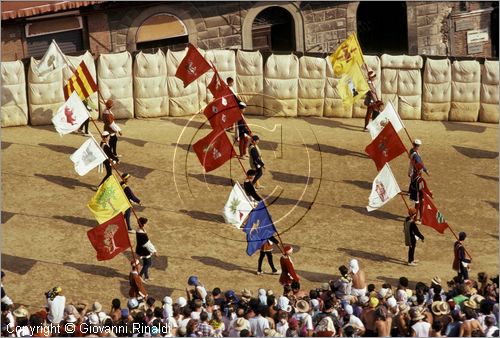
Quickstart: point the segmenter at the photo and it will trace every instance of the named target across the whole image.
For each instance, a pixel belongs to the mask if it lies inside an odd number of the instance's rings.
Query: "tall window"
[[[151,16],[142,23],[137,32],[136,39],[136,49],[168,48],[172,50],[180,50],[185,48],[189,42],[188,37],[188,32],[186,27],[180,19],[173,15],[165,13],[162,13]]]
[[[284,8],[275,6],[265,9],[259,13],[255,19],[252,26],[253,50],[270,51],[285,51],[287,52],[295,50],[295,24],[292,15]]]

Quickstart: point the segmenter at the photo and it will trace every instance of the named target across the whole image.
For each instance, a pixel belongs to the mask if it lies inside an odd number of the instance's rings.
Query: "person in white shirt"
[[[55,287],[46,294],[47,298],[47,308],[49,309],[47,319],[50,323],[54,324],[58,324],[62,321],[64,317],[64,313],[66,298],[62,294],[62,287]]]
[[[279,320],[276,325],[276,331],[282,335],[284,337],[286,337],[288,335],[286,334],[289,327],[288,320],[288,314],[285,312],[280,312],[279,316]]]
[[[344,321],[344,326],[351,325],[356,331],[357,335],[362,336],[364,336],[363,335],[365,331],[365,327],[361,320],[356,316],[353,313],[353,309],[351,305],[346,305],[345,307],[345,311],[349,319],[348,321]]]
[[[429,337],[430,335],[430,331],[431,325],[427,322],[423,321],[423,319],[427,317],[421,312],[419,308],[412,308],[410,311],[412,321],[416,322],[411,327],[412,337]]]
[[[263,305],[259,305],[255,311],[256,315],[256,316],[252,318],[251,317],[249,321],[250,323],[250,328],[253,335],[257,337],[261,337],[265,336],[264,330],[270,328],[269,323],[267,319],[262,316],[262,312],[263,314],[267,309],[267,307]]]
[[[495,318],[493,317],[487,316],[485,319],[485,323],[486,327],[485,334],[486,337],[494,337],[495,331],[496,333],[499,329],[498,327],[494,325],[495,323]],[[498,336],[498,335],[499,334],[495,335]]]

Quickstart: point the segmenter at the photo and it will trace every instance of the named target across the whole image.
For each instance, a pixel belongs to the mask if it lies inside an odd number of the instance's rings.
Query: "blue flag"
[[[265,242],[277,232],[270,215],[263,201],[260,201],[256,208],[253,209],[248,218],[243,230],[247,235],[247,254],[250,256],[262,247]]]

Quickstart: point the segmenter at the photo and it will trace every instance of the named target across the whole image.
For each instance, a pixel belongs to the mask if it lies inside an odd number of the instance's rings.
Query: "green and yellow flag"
[[[99,188],[96,193],[89,202],[88,207],[95,217],[99,224],[102,224],[115,216],[121,212],[125,213],[126,210],[131,207],[130,203],[115,176],[111,175]]]
[[[336,88],[339,95],[342,99],[344,105],[351,105],[359,99],[363,98],[368,91],[370,90],[367,82],[363,74],[359,65],[355,61],[349,65],[349,66],[339,81]]]
[[[330,58],[335,75],[339,76],[346,73],[352,64],[352,63],[356,63],[361,66],[364,63],[362,51],[358,41],[355,33],[352,33],[344,42],[340,44],[336,51],[330,55]]]

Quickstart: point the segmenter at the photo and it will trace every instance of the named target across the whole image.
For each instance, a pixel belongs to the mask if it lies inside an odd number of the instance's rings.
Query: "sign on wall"
[[[481,29],[479,30],[473,30],[467,31],[467,44],[483,42],[487,42],[489,40],[489,36],[488,29]]]

